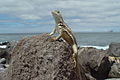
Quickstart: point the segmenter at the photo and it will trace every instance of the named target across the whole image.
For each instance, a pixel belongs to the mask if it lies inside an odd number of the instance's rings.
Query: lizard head
[[[61,14],[60,11],[56,10],[55,10],[51,12],[54,18],[56,23],[59,24],[57,23],[63,22],[63,19]]]

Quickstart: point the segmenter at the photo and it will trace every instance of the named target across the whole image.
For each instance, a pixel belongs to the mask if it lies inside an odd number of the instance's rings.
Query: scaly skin
[[[80,74],[78,69],[81,67],[79,67],[79,63],[78,60],[79,62],[78,57],[78,48],[77,50],[78,46],[77,48],[77,43],[75,38],[71,30],[68,26],[64,21],[62,17],[62,16],[59,11],[55,10],[56,11],[52,11],[52,14],[55,20],[55,27],[51,33],[48,35],[52,35],[56,33],[58,33],[60,34],[56,37],[52,38],[52,40],[57,40],[61,38],[63,38],[72,48],[73,54],[74,68],[76,68],[78,73],[77,73],[79,77]]]
[[[73,59],[75,64],[74,67],[76,67],[77,61],[76,63],[77,59],[76,61],[78,50],[77,49],[77,45],[76,40],[71,30],[65,23],[59,11],[55,10],[56,11],[52,11],[52,14],[55,20],[56,25],[55,29],[49,34],[52,35],[56,33],[56,32],[60,34],[55,38],[54,36],[53,40],[57,40],[61,38],[63,38],[69,45],[70,43],[71,48],[72,46],[73,52]]]

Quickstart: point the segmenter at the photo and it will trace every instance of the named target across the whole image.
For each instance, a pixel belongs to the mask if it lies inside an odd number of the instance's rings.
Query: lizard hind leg
[[[77,46],[75,43],[72,47],[73,51],[72,58],[73,56],[74,66],[75,68],[77,64],[77,57],[78,53]]]
[[[73,51],[73,57],[74,65],[74,69],[76,69],[76,73],[78,78],[80,79],[78,80],[82,80],[80,78],[80,69],[78,56],[78,49],[76,44],[75,43],[72,47]]]

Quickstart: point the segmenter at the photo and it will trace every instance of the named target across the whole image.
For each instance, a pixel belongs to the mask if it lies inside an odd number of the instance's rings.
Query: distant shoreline
[[[51,33],[49,32],[38,32],[36,33],[0,33],[0,35],[20,35],[24,34],[25,35],[32,34],[36,34],[47,33]],[[120,33],[120,32],[72,32],[75,33]]]
[[[37,34],[42,34],[40,33],[0,33],[0,35],[23,35],[34,34],[32,35]]]

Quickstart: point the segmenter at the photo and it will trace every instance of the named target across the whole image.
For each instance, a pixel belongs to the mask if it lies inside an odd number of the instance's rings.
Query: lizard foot
[[[73,52],[73,56],[74,68],[75,68],[77,64],[76,59],[76,57],[74,53]]]
[[[52,37],[48,40],[51,41],[55,41],[56,39],[56,37]]]
[[[74,69],[76,66],[76,60],[74,59],[73,63],[74,61]]]

